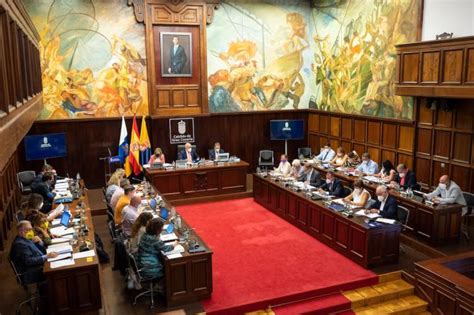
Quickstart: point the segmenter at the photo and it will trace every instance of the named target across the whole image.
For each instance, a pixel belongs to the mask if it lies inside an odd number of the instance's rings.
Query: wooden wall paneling
[[[24,43],[23,38],[23,33],[21,29],[22,28],[17,28],[17,39],[19,51],[19,52],[20,74],[22,83],[22,88],[20,92],[21,96],[21,100],[20,103],[22,103],[26,101],[27,100],[28,80],[26,72],[25,51]]]
[[[319,115],[315,114],[309,114],[308,117],[308,131],[311,132],[318,132],[319,130]]]
[[[406,54],[402,54],[402,68],[401,83],[415,84],[418,83],[419,65],[419,53],[404,53]]]
[[[463,60],[463,49],[454,49],[452,50],[445,50],[442,52],[443,56],[442,66],[443,72],[442,70],[441,83],[444,84],[461,84],[462,80]]]
[[[309,134],[308,139],[308,144],[311,149],[311,152],[316,155],[319,154],[321,146],[318,135],[313,134]]]
[[[358,141],[363,143],[366,142],[366,121],[361,119],[355,119],[354,122],[354,140]]]
[[[319,128],[319,132],[325,134],[329,134],[329,116],[327,115],[320,115],[319,118],[319,123],[320,121]]]
[[[413,169],[414,165],[413,160],[413,156],[409,154],[398,153],[398,159],[397,164],[403,163],[404,164],[410,169]]]
[[[415,130],[415,128],[410,126],[399,126],[398,148],[400,150],[411,152],[414,152]]]
[[[367,134],[367,143],[379,145],[380,144],[381,128],[381,123],[379,122],[372,121],[368,121]]]
[[[342,118],[341,127],[341,137],[345,139],[352,139],[352,119],[348,118]]]
[[[353,146],[352,142],[348,141],[343,141],[345,140],[341,141],[341,146],[345,151],[347,153],[353,150]]]
[[[15,94],[16,98],[15,103],[20,105],[23,101],[22,91],[25,83],[22,81],[21,66],[20,49],[18,39],[18,32],[21,31],[18,25],[13,21],[11,21],[10,26],[10,38],[12,46],[12,50],[14,58],[12,60],[12,64],[14,71],[14,75],[12,78],[12,82],[15,82]]]
[[[432,145],[432,129],[417,128],[417,140],[418,138],[417,145],[417,152],[420,153],[424,154],[431,155]]]
[[[10,97],[9,92],[9,88],[7,72],[7,58],[0,58],[0,118],[8,112],[8,105]],[[0,6],[0,56],[6,56],[6,52],[8,45],[8,40],[7,15],[5,10]]]
[[[425,158],[417,157],[416,162],[416,167],[415,165],[417,180],[420,182],[426,185],[426,186],[430,186],[432,181],[431,178],[431,160]]]
[[[427,103],[428,103],[426,98],[422,98],[418,107],[418,124],[431,125],[433,124],[433,119],[434,115],[433,114],[434,112],[429,108]]]
[[[470,145],[472,142],[472,138],[473,138],[471,134],[464,133],[454,132],[453,143],[453,149],[452,160],[455,161],[469,164],[471,159],[471,150]]]
[[[367,149],[367,151],[370,155],[371,159],[379,164],[380,164],[381,154],[380,149],[379,147],[375,147],[369,146]]]
[[[451,165],[450,176],[460,187],[465,189],[465,190],[469,189],[470,185],[470,176],[471,169],[468,167],[456,165]]]
[[[432,180],[431,185],[434,186],[439,182],[439,179],[442,175],[449,174],[449,164],[440,161],[434,160],[432,164]]]
[[[466,51],[466,65],[467,63],[465,78],[465,84],[474,84],[474,48],[467,48]]]
[[[433,154],[434,156],[442,158],[449,159],[450,155],[451,133],[452,132],[441,130],[435,130],[434,135],[434,149]]]
[[[384,150],[383,148],[380,161],[383,162],[383,161],[388,160],[392,162],[393,163],[395,163],[396,159],[396,155],[395,151],[388,150]]]
[[[367,151],[365,144],[364,146],[364,144],[354,143],[353,144],[353,150],[355,150],[359,155],[363,155],[361,154]]]
[[[451,111],[437,110],[436,113],[436,126],[440,127],[451,128],[453,123],[453,112]]]
[[[332,148],[335,150],[339,147],[340,147],[340,143],[339,139],[331,138],[329,139],[329,143],[330,143]]]
[[[430,51],[428,52],[422,52],[422,65],[421,78],[420,82],[425,84],[429,84],[438,83],[439,81],[440,54],[440,51]]]
[[[340,118],[338,117],[331,116],[330,121],[330,135],[334,137],[339,137],[340,135]]]
[[[382,146],[386,147],[395,148],[397,147],[397,126],[396,124],[388,123],[383,123],[382,138]]]

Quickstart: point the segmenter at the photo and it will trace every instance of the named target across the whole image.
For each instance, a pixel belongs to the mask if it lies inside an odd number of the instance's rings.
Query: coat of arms
[[[183,135],[186,131],[186,121],[185,123],[182,119],[179,123],[178,121],[178,130],[179,134]]]

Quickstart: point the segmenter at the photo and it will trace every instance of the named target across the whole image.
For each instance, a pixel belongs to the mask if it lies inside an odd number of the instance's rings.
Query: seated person
[[[192,163],[196,162],[199,160],[199,156],[197,155],[196,151],[192,149],[192,145],[190,143],[186,143],[185,146],[184,150],[180,151],[179,154],[179,159],[182,160],[187,160],[187,162]]]
[[[120,197],[124,195],[124,187],[130,185],[130,181],[126,178],[122,178],[120,181],[120,187],[117,188],[111,198],[109,204],[112,209],[116,209],[115,208]]]
[[[53,174],[51,173],[44,173],[41,178],[41,182],[37,183],[34,187],[34,189],[32,185],[32,193],[36,193],[41,195],[43,198],[43,206],[40,212],[47,213],[51,210],[54,198],[56,194],[51,191],[52,190],[53,180]]]
[[[352,205],[359,207],[366,208],[369,204],[370,198],[370,194],[364,187],[362,180],[358,179],[354,181],[354,188],[352,193],[348,196],[344,198],[344,201]]]
[[[363,174],[369,175],[373,175],[377,173],[378,171],[378,164],[372,160],[371,161],[370,154],[365,152],[362,156],[362,163],[356,168],[356,172],[359,172]]]
[[[33,227],[29,221],[20,221],[17,226],[18,234],[11,245],[10,258],[14,264],[19,274],[22,274],[22,281],[26,284],[31,284],[45,280],[42,272],[44,263],[48,258],[54,258],[58,256],[57,252],[52,252],[46,255],[41,239],[34,235]]]
[[[173,242],[172,245],[166,245],[159,239],[163,228],[163,222],[158,218],[154,218],[147,223],[146,232],[141,238],[139,245],[138,252],[136,256],[138,268],[143,269],[141,273],[143,277],[150,279],[159,279],[164,277],[163,269],[164,269],[160,259],[161,251],[166,252],[173,250],[178,243],[177,241]]]
[[[165,156],[160,147],[157,147],[154,152],[154,153],[150,158],[148,162],[150,165],[154,163],[160,163],[164,164],[165,162]]]
[[[31,185],[32,187],[36,185],[37,184],[42,182],[42,176],[46,173],[52,173],[53,177],[54,178],[55,178],[57,174],[55,169],[49,164],[44,164],[42,167],[41,172],[37,174]]]
[[[115,170],[115,171],[111,176],[108,182],[107,181],[107,186],[105,195],[106,201],[109,205],[110,203],[111,197],[112,197],[114,193],[120,186],[120,182],[124,175],[125,174],[124,169],[120,168],[119,168]]]
[[[124,235],[128,238],[131,236],[132,226],[133,224],[136,220],[138,216],[138,208],[141,203],[141,197],[135,195],[131,198],[130,203],[129,205],[124,207],[122,211],[122,231]]]
[[[394,182],[396,182],[399,186],[401,188],[405,190],[409,188],[413,190],[419,190],[420,188],[417,182],[415,173],[407,168],[405,164],[399,164],[397,167],[398,176],[395,176]]]
[[[290,173],[290,177],[292,177],[296,179],[300,178],[304,171],[304,168],[303,168],[299,159],[295,159],[292,161],[292,165]]]
[[[397,215],[398,203],[395,197],[391,196],[388,191],[387,186],[381,185],[376,188],[377,201],[373,204],[371,209],[367,209],[365,213],[376,213],[385,218],[397,220],[398,219]]]
[[[40,195],[36,193],[32,193],[29,198],[27,204],[26,208],[17,214],[18,222],[21,221],[26,220],[31,222],[32,218],[37,214],[41,212],[40,211],[43,206],[43,197]]]
[[[444,175],[440,177],[438,186],[436,188],[433,192],[424,195],[426,199],[430,200],[436,204],[453,204],[455,203],[466,206],[467,204],[461,189],[454,181],[450,179],[448,175]],[[464,207],[461,214],[465,215],[467,211],[467,207]]]
[[[217,142],[214,144],[214,148],[209,150],[208,152],[209,154],[209,159],[212,160],[216,160],[216,156],[217,158],[218,154],[225,153],[223,149],[222,150],[219,142]]]
[[[379,173],[375,174],[376,177],[379,177],[386,182],[391,182],[395,180],[397,176],[397,173],[391,161],[385,159],[382,163],[382,167]]]
[[[298,178],[298,181],[300,181],[312,186],[317,187],[321,185],[321,177],[319,172],[315,169],[313,167],[312,163],[310,163],[306,162],[303,167],[303,171],[302,175]]]
[[[127,243],[127,246],[130,252],[135,253],[138,251],[138,246],[142,237],[146,231],[146,226],[148,222],[152,219],[153,219],[153,216],[151,212],[142,212],[137,218],[133,224],[131,229],[130,238]]]
[[[352,151],[347,154],[347,159],[343,166],[344,167],[349,169],[353,169],[357,167],[361,162],[360,158],[356,151]]]
[[[326,177],[326,179],[325,183],[320,186],[320,191],[326,191],[330,194],[328,195],[338,198],[343,198],[344,196],[344,188],[342,182],[337,178],[335,176],[333,172],[327,172]]]
[[[114,210],[114,221],[116,225],[118,225],[122,224],[122,210],[131,203],[130,202],[130,201],[135,194],[135,187],[131,185],[129,185],[124,187],[124,195],[121,196],[118,201],[115,209]]]
[[[284,175],[282,176],[287,176],[290,174],[291,170],[291,166],[289,162],[286,154],[282,154],[280,158],[280,162],[277,168],[273,168],[275,172]]]
[[[333,159],[336,154],[334,150],[331,147],[330,143],[328,143],[322,148],[320,154],[315,157],[315,160],[324,163],[328,163]]]
[[[330,166],[335,167],[342,167],[346,162],[348,158],[347,154],[345,152],[344,148],[340,147],[339,147],[335,156],[329,163]]]
[[[47,216],[42,213],[39,213],[32,217],[31,223],[35,234],[35,236],[39,237],[45,246],[47,246],[51,245],[53,236],[50,232],[49,229],[49,222],[47,218]]]

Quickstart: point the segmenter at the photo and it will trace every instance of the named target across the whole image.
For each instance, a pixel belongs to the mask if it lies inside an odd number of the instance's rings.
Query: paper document
[[[61,254],[54,258],[48,258],[47,260],[48,262],[52,262],[64,259],[69,258],[72,256],[71,253],[63,253],[65,254]]]
[[[303,182],[294,182],[293,185],[298,188],[308,190],[313,190],[317,188],[311,185],[307,184],[306,184]]]
[[[365,211],[365,209],[363,209],[358,211],[354,214],[357,216],[365,216],[371,219],[380,217],[380,215],[376,213],[370,213],[366,214]]]
[[[162,233],[160,236],[160,240],[164,242],[167,242],[177,240],[178,238],[174,232],[172,233],[163,235]]]
[[[173,259],[182,257],[182,254],[180,253],[174,253],[176,254],[166,255],[168,259]]]
[[[380,178],[375,176],[369,175],[370,176],[365,176],[364,179],[368,181],[377,183],[384,184],[385,182],[384,180]]]
[[[72,246],[68,244],[60,243],[62,244],[52,245],[48,246],[47,250],[47,253],[55,252],[59,254],[67,253],[71,253],[72,251]]]
[[[51,262],[50,265],[51,269],[54,269],[66,266],[73,265],[75,264],[74,259],[72,258],[68,259],[65,259],[57,261]]]
[[[60,236],[60,237],[68,234],[72,234],[75,232],[74,228],[65,228],[64,226],[61,226],[53,228],[50,230],[51,234],[55,235]]]
[[[171,255],[179,253],[183,253],[185,250],[183,246],[179,244],[176,246],[175,246],[173,250],[168,252],[163,252],[162,250],[162,253],[168,256]]]
[[[73,256],[74,259],[78,259],[82,258],[91,257],[95,256],[95,251],[93,250],[89,250],[87,251],[74,253]]]
[[[338,199],[333,199],[333,203],[334,202],[341,205],[345,206],[348,204],[342,199],[344,198],[340,198]],[[350,205],[350,208],[352,209],[361,208],[358,206],[354,205]]]
[[[53,238],[52,237],[51,242],[53,245],[56,244],[67,242],[71,241],[70,240],[70,238],[63,237],[59,237],[57,238]]]
[[[397,221],[393,219],[382,218],[378,218],[377,220],[376,218],[376,222],[384,223],[389,224],[393,224]]]

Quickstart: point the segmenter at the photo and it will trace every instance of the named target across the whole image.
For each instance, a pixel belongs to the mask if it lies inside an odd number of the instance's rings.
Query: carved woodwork
[[[474,98],[474,36],[470,37],[465,37],[419,42],[397,45],[397,63],[395,92],[397,95],[410,96],[442,97],[447,98]]]
[[[192,1],[178,0],[174,1],[158,0],[147,0],[144,4],[144,10],[142,10],[142,1],[130,0],[128,4],[133,4],[136,18],[140,21],[143,11],[145,15],[146,45],[147,49],[148,67],[149,107],[151,116],[199,115],[208,112],[207,69],[206,25],[212,21],[214,10],[219,6],[219,1],[215,0],[209,1]],[[181,32],[190,33],[192,38],[191,51],[192,55],[192,63],[190,64],[192,75],[184,77],[162,77],[161,53],[162,45],[160,37],[161,32]]]

